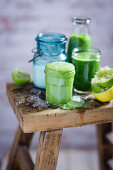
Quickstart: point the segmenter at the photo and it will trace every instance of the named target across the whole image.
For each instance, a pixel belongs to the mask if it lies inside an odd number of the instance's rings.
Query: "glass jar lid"
[[[72,18],[72,22],[73,22],[77,24],[88,24],[92,21],[91,20],[90,18],[86,18],[80,17],[82,18],[74,17]]]
[[[47,43],[65,43],[67,41],[67,37],[65,35],[57,33],[39,33],[39,35],[34,39],[37,41],[43,42],[44,44],[44,42]]]

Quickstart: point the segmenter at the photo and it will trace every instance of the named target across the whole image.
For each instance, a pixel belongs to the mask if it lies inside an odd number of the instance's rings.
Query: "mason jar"
[[[33,65],[33,81],[34,85],[38,88],[45,89],[45,72],[44,74],[45,66],[46,64],[52,62],[56,61],[60,61],[67,62],[68,60],[68,59],[67,55],[65,51],[66,47],[66,43],[67,39],[63,34],[55,33],[40,33],[35,39],[37,43],[37,47],[34,51],[33,49],[34,54]]]
[[[49,103],[54,105],[63,104],[67,103],[72,97],[73,82],[74,80],[75,70],[74,66],[70,63],[64,62],[54,62],[47,64],[45,68],[46,87],[46,99]]]

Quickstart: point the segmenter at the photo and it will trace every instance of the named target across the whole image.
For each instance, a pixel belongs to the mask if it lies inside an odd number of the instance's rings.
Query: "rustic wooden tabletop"
[[[46,108],[41,108],[36,105],[34,107],[34,100],[30,99],[33,97],[35,98],[36,96],[37,95],[33,96],[35,89],[37,94],[38,93],[40,93],[33,85],[32,83],[26,86],[22,87],[16,86],[14,83],[10,82],[12,83],[7,83],[7,94],[12,107],[20,125],[24,133],[29,133],[38,131],[42,131],[51,130],[64,128],[71,127],[77,127],[87,125],[105,123],[109,122],[113,122],[113,101],[112,101],[108,103],[102,103],[96,102],[93,106],[93,107],[86,109],[85,109],[63,110],[58,107],[52,106],[50,106]],[[41,91],[41,94],[38,94],[43,98],[45,98],[45,92]]]

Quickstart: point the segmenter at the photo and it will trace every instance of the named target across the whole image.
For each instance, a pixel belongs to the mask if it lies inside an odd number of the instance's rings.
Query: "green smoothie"
[[[92,45],[91,43],[91,39],[89,35],[87,34],[82,34],[78,33],[80,34],[71,34],[69,41],[68,50],[69,62],[72,62],[72,52],[74,48],[82,49],[86,49],[86,51],[89,47],[90,49]]]
[[[76,53],[73,53],[72,60],[72,62],[75,67],[76,73],[74,81],[74,87],[76,91],[86,92],[91,91],[91,80],[94,76],[99,70],[100,66],[100,54],[95,54],[91,52],[80,52]]]
[[[48,64],[47,64],[45,68],[45,72],[46,88],[46,100],[51,104],[55,105],[64,104],[71,100],[72,96],[73,80],[74,82],[75,69],[73,65],[69,63],[65,62],[53,62]]]

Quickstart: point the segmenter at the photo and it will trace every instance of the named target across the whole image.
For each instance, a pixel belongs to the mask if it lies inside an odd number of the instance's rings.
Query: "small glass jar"
[[[72,32],[70,36],[68,47],[68,50],[69,62],[72,62],[72,53],[74,48],[82,49],[82,48],[84,49],[91,48],[92,44],[91,42],[91,38],[89,32],[89,24],[91,20],[88,18],[79,18],[73,17],[72,19],[73,29],[72,27]]]
[[[51,104],[55,105],[64,104],[68,102],[72,97],[73,81],[74,81],[75,69],[73,65],[69,63],[65,62],[53,62],[48,64],[47,64],[45,68],[45,72],[46,86],[46,100]]]
[[[100,68],[100,64],[101,54],[100,50],[95,48],[90,48],[92,49],[87,49],[87,51],[82,49],[83,50],[74,49],[72,56],[72,62],[75,67],[76,72],[74,80],[74,90],[79,93],[86,94],[84,93],[89,93],[91,90],[91,80],[94,76],[96,73],[97,72],[98,72]]]
[[[40,33],[35,39],[37,42],[37,49],[35,51],[33,63],[33,82],[36,87],[43,89],[45,89],[45,72],[44,74],[45,66],[46,64],[55,61],[62,61],[67,62],[68,60],[68,59],[67,55],[65,51],[67,38],[62,34],[54,33]]]

